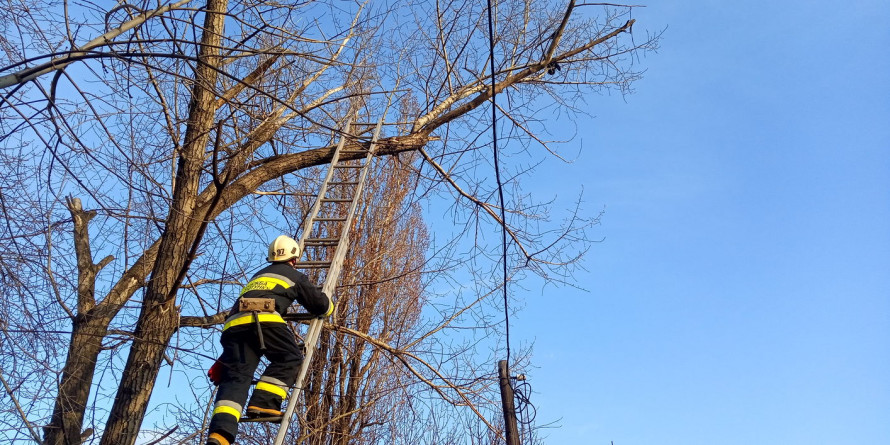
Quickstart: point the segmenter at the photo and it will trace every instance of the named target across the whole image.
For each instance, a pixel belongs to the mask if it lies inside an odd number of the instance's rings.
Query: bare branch
[[[116,37],[142,24],[150,18],[158,16],[175,9],[191,1],[192,0],[180,0],[179,2],[142,14],[124,24],[118,28],[108,32],[86,43],[77,51],[73,51],[62,57],[55,58],[47,62],[31,68],[27,68],[11,74],[0,76],[0,88],[6,88],[13,85],[24,83],[50,72],[63,69],[75,60],[82,58],[95,48],[108,44]]]
[[[41,444],[42,442],[39,435],[38,435],[18,401],[13,392],[13,391],[2,374],[2,370],[0,370],[0,381],[3,385],[6,392],[13,402],[16,409],[21,419],[31,434],[36,443]]]

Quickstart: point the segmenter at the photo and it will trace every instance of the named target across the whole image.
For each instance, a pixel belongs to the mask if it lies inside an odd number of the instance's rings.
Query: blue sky
[[[583,122],[574,143],[582,149],[574,165],[547,164],[556,171],[536,192],[555,194],[569,206],[583,184],[586,209],[592,214],[605,207],[605,217],[596,234],[605,240],[593,247],[577,280],[588,292],[564,288],[529,289],[524,310],[512,318],[512,342],[535,342],[530,380],[538,425],[554,421],[562,427],[546,431],[549,444],[795,444],[890,444],[890,166],[890,3],[879,1],[824,2],[820,1],[673,1],[651,3],[635,12],[635,34],[667,28],[659,52],[639,60],[648,71],[630,96],[593,96],[588,102],[594,118]]]

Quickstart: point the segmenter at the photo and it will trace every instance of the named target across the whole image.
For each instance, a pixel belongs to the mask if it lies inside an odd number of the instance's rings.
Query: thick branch
[[[265,74],[268,69],[272,67],[282,54],[276,53],[261,63],[241,81],[224,93],[217,101],[217,107],[221,107],[225,103],[231,100],[239,93],[249,86],[251,86]]]
[[[79,314],[84,314],[96,306],[95,294],[95,280],[99,271],[113,260],[113,256],[108,256],[102,259],[99,264],[93,264],[88,229],[89,222],[96,215],[96,211],[83,211],[80,198],[67,197],[66,202],[74,224],[73,233],[78,269],[78,301],[77,306]]]
[[[208,328],[215,325],[219,325],[223,323],[228,315],[229,311],[224,311],[216,314],[202,317],[198,316],[180,316],[179,327],[197,327]]]
[[[550,62],[561,38],[575,5],[575,1],[571,0],[567,7],[562,20],[558,28],[554,33],[551,43],[545,54],[544,61],[547,65]]]

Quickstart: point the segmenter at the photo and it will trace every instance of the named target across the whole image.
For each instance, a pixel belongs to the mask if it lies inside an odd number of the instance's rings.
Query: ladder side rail
[[[322,199],[326,196],[329,183],[333,177],[335,168],[335,164],[339,161],[340,152],[344,146],[346,141],[346,137],[352,125],[353,118],[351,117],[344,127],[344,131],[339,140],[333,155],[327,172],[325,178],[322,182],[319,193],[316,198],[304,223],[303,229],[298,240],[298,244],[302,252],[305,253],[304,245],[305,241],[311,234],[314,220],[317,216],[321,207]]]
[[[340,238],[331,263],[331,267],[325,280],[323,291],[331,291],[327,295],[332,295],[335,290],[342,264],[348,250],[350,230],[355,213],[357,209],[360,195],[367,177],[371,160],[376,150],[376,144],[382,127],[383,117],[378,122],[369,148],[368,153],[364,159],[364,166],[360,171],[354,194],[352,203],[350,205]]]
[[[291,419],[300,393],[299,389],[305,377],[308,363],[311,359],[315,344],[320,333],[320,327],[323,321],[320,317],[314,317],[310,322],[304,340],[304,345],[307,345],[304,359],[299,371],[294,390],[292,390],[287,403],[286,412],[283,417],[275,443],[280,445],[283,441]],[[320,187],[319,192],[304,222],[302,231],[298,240],[301,251],[301,256],[306,254],[305,242],[311,235],[315,220],[321,208],[322,200],[327,194],[328,185],[334,176],[335,166],[339,161],[339,155],[345,144],[347,135],[352,126],[353,116],[344,124],[343,131],[334,152],[324,179]],[[314,346],[310,349],[308,345]]]
[[[346,217],[338,244],[322,289],[327,295],[332,296],[335,290],[341,268],[348,246],[349,231],[368,169],[371,164],[370,159],[374,154],[383,120],[381,117],[377,125],[368,154],[365,158],[365,164],[360,173],[353,196],[353,200]],[[295,411],[296,405],[303,388],[303,383],[308,372],[309,365],[313,357],[317,342],[322,330],[324,320],[319,317],[310,321],[304,340],[305,352],[294,387],[291,392],[286,409],[275,440],[273,445],[282,445]],[[318,203],[323,195],[319,194]],[[336,157],[339,151],[339,147],[335,155]],[[332,170],[334,164],[332,160]]]

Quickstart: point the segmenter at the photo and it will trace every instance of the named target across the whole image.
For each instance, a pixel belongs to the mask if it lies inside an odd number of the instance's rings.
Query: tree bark
[[[100,445],[131,445],[135,443],[142,423],[166,347],[176,329],[179,315],[174,302],[191,245],[200,241],[195,239],[198,231],[193,229],[193,220],[202,220],[208,215],[196,213],[202,168],[217,105],[215,89],[220,58],[220,51],[227,0],[209,0],[205,9],[205,17],[192,96],[189,107],[189,118],[185,135],[185,142],[178,158],[173,198],[165,227],[161,237],[158,256],[155,262],[137,323],[134,342],[131,348],[118,391]]]
[[[82,442],[81,437],[84,415],[98,357],[107,328],[113,316],[105,312],[103,307],[97,307],[95,300],[95,280],[99,271],[114,258],[108,256],[97,264],[93,264],[88,232],[89,221],[95,216],[95,211],[83,211],[80,199],[69,197],[66,201],[73,220],[73,236],[78,265],[77,312],[72,318],[72,333],[66,360],[50,423],[44,427],[44,443],[48,445],[77,445]]]
[[[44,427],[44,444],[49,445],[77,445],[81,443],[81,435],[85,410],[102,341],[107,331],[108,320],[96,317],[78,315],[75,319],[66,362],[63,372],[50,424]]]

